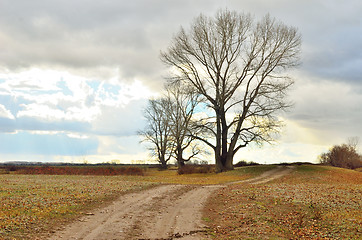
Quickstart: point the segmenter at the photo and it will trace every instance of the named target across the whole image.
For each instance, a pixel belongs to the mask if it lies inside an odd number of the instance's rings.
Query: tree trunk
[[[185,164],[185,160],[183,158],[183,153],[182,146],[180,144],[177,146],[176,153],[176,159],[178,167],[179,168],[183,167]]]
[[[215,153],[215,157],[216,171],[218,173],[225,171],[224,168],[224,167],[221,161],[221,157],[220,155],[216,155],[216,151]]]
[[[183,160],[179,161],[179,159],[177,162],[178,168],[183,168],[181,167],[185,166],[185,162]]]
[[[167,169],[167,164],[164,160],[162,163],[161,161],[161,169]]]
[[[216,112],[216,113],[219,117],[220,125],[220,132],[219,130],[221,141],[217,143],[221,144],[221,147],[217,148],[218,150],[219,151],[215,151],[216,171],[217,172],[222,172],[226,171],[233,170],[233,155],[229,155],[230,147],[230,145],[228,150],[228,130],[226,122],[226,119],[224,111]]]
[[[225,167],[226,171],[231,170],[233,170],[234,169],[233,164],[233,156],[229,157],[231,156],[228,156],[225,162]]]
[[[161,164],[161,169],[167,169],[167,162],[164,157],[165,156],[161,156],[159,157],[159,161]]]
[[[216,155],[216,151],[215,153],[215,157],[216,171],[217,173],[222,172],[224,172],[235,169],[234,168],[233,163],[234,156],[229,154],[226,155],[226,157],[224,157],[221,155]]]
[[[217,173],[226,171],[233,170],[233,156],[229,156],[225,157],[219,155],[215,155],[216,169],[216,171]]]

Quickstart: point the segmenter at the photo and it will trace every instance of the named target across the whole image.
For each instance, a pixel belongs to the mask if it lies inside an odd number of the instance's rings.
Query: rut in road
[[[69,226],[64,230],[56,233],[49,239],[82,239],[86,240],[95,239],[172,239],[174,238],[183,239],[199,239],[196,235],[203,230],[204,226],[201,221],[201,212],[205,201],[212,192],[222,186],[200,186],[178,185],[164,185],[144,191],[125,195],[107,207],[94,212],[93,215],[83,217],[80,221]]]
[[[101,240],[118,239],[168,240],[175,239],[203,239],[206,237],[202,233],[205,227],[202,221],[202,209],[208,197],[216,190],[227,185],[236,183],[257,184],[262,184],[288,174],[292,171],[293,167],[277,167],[255,178],[227,184],[223,185],[197,186],[193,185],[163,185],[143,191],[124,195],[107,207],[97,210],[93,213],[68,226],[64,230],[56,232],[49,240],[66,239]]]
[[[225,185],[228,185],[238,183],[260,184],[266,183],[279,178],[292,172],[295,167],[293,166],[285,166],[287,167],[281,166],[279,166],[271,170],[265,172],[259,176],[257,177],[245,180],[238,181],[236,182],[232,182]]]

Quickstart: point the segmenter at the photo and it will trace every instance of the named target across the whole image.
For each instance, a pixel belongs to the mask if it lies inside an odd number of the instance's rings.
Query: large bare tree
[[[173,74],[172,81],[177,82],[193,87],[203,97],[205,102],[212,113],[202,121],[200,135],[195,136],[212,148],[215,154],[216,167],[218,171],[233,169],[233,158],[237,151],[252,142],[267,142],[272,141],[281,124],[276,116],[276,111],[288,108],[290,104],[285,100],[286,92],[293,82],[284,72],[289,69],[299,64],[301,37],[296,28],[289,27],[267,15],[256,23],[250,15],[225,10],[221,10],[213,17],[207,17],[202,14],[194,20],[189,30],[182,28],[174,38],[169,48],[161,54],[161,58],[170,68]]]

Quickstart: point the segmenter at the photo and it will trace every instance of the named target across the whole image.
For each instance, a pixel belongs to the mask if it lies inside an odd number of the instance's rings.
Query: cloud
[[[4,4],[4,9],[8,9],[2,15],[2,35],[1,33],[5,54],[0,55],[0,63],[10,69],[18,69],[29,68],[33,66],[57,68],[61,71],[65,68],[76,74],[87,72],[103,80],[105,80],[117,67],[123,79],[132,81],[135,77],[150,76],[154,75],[154,81],[158,71],[155,65],[162,66],[157,56],[160,48],[157,41],[150,42],[153,38],[148,37],[154,33],[148,27],[157,29],[152,22],[145,25],[146,20],[141,8],[133,4],[128,4],[124,2],[115,1],[108,4],[96,4],[89,2],[78,8],[82,11],[70,11],[74,8],[74,4],[60,3],[55,2],[51,6],[35,0],[26,12],[22,12],[23,7],[16,4]]]
[[[107,1],[107,3],[90,1],[80,1],[69,3],[62,1],[53,1],[47,4],[42,1],[34,0],[31,4],[17,3],[4,0],[2,4],[0,23],[0,38],[2,43],[0,61],[2,68],[23,70],[34,67],[57,69],[61,71],[69,71],[76,75],[106,80],[117,71],[121,80],[131,82],[138,78],[153,89],[160,90],[164,67],[159,59],[159,51],[167,48],[173,35],[177,32],[180,26],[188,27],[193,18],[202,12],[211,16],[219,8],[250,12],[258,18],[269,12],[272,16],[300,29],[303,37],[303,68],[307,72],[313,72],[323,77],[336,78],[357,82],[361,73],[360,65],[361,52],[355,49],[361,49],[362,34],[360,12],[362,5],[359,1],[353,0],[348,4],[335,0],[326,3],[322,1],[289,1],[283,0],[271,1],[229,1],[225,2],[215,1],[182,1],[182,3],[162,1]]]
[[[120,83],[115,76],[107,81],[99,81],[91,80],[64,72],[36,69],[32,69],[18,74],[13,73],[8,75],[4,74],[0,75],[0,100],[2,99],[5,105],[0,105],[0,116],[8,118],[8,120],[3,120],[2,131],[9,132],[16,130],[56,130],[73,131],[81,133],[88,131],[103,134],[113,135],[134,134],[137,130],[138,126],[142,124],[142,110],[147,98],[153,94],[139,81],[135,81],[131,84]]]
[[[207,0],[195,1],[147,1],[143,0],[127,1],[110,0],[101,2],[86,0],[74,1],[21,1],[2,0],[0,11],[0,132],[5,142],[8,134],[28,131],[57,132],[52,139],[86,142],[101,138],[111,145],[121,146],[112,150],[115,157],[128,142],[132,149],[136,149],[135,131],[144,126],[142,112],[148,97],[156,94],[162,89],[167,70],[159,59],[159,51],[167,49],[173,36],[179,29],[181,25],[187,28],[197,14],[213,15],[218,8],[249,12],[259,18],[268,13],[287,24],[298,28],[303,38],[302,53],[302,64],[298,71],[290,74],[297,81],[289,98],[295,102],[295,108],[282,116],[288,125],[281,140],[285,147],[297,152],[298,147],[311,149],[310,142],[317,146],[339,142],[352,135],[359,135],[362,131],[362,109],[358,103],[362,102],[362,50],[362,19],[360,15],[362,4],[359,0],[352,0],[348,2],[315,0],[297,1],[282,0],[268,1],[264,0],[226,1]],[[93,149],[98,147],[91,159],[96,159],[98,149],[105,157],[107,149],[105,144],[93,144]],[[44,135],[28,133],[26,139],[48,140]],[[128,141],[116,141],[117,136]],[[288,155],[287,151],[277,156]],[[130,152],[122,155],[131,156]]]
[[[351,136],[353,136],[362,132],[362,107],[360,103],[362,102],[362,93],[351,83],[336,82],[332,80],[320,79],[309,79],[301,77],[294,88],[290,95],[292,96],[296,106],[287,114],[287,118],[316,132],[320,132],[323,137],[323,141],[328,142],[335,140],[340,141],[344,140]]]
[[[303,143],[293,142],[295,143],[282,143],[274,145],[266,145],[261,148],[253,147],[246,148],[242,149],[236,154],[234,162],[236,163],[240,160],[252,161],[263,164],[283,163],[302,162],[307,162],[318,163],[318,156],[322,153],[328,150],[328,146]]]
[[[12,119],[16,119],[15,118],[12,114],[8,109],[6,109],[4,105],[0,104],[0,118]]]
[[[129,102],[126,106],[110,107],[112,106],[104,106],[101,113],[97,119],[92,122],[92,132],[102,135],[123,136],[127,136],[136,134],[138,130],[145,125],[145,121],[142,115],[142,110],[145,108],[147,101],[144,99]]]
[[[144,149],[139,145],[140,137],[134,134],[132,135],[119,137],[111,136],[99,136],[99,143],[98,154],[102,155],[106,155],[127,154],[131,155],[134,154],[140,154],[144,152]]]

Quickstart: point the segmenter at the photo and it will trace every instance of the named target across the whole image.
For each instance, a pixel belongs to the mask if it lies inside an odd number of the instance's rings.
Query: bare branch
[[[249,14],[240,14],[234,11],[221,10],[213,17],[208,17],[201,15],[192,23],[189,31],[182,28],[174,38],[170,48],[161,54],[162,61],[171,68],[174,75],[173,79],[193,88],[195,92],[202,95],[202,99],[215,113],[209,120],[213,121],[194,123],[197,135],[193,137],[203,142],[214,150],[217,166],[226,169],[232,168],[232,159],[236,151],[252,142],[271,142],[281,125],[276,119],[275,114],[292,106],[286,99],[286,92],[293,83],[285,74],[285,70],[298,66],[300,52],[301,38],[297,30],[282,23],[267,15],[257,23]],[[215,139],[214,145],[210,142]],[[187,115],[186,111],[182,114]]]

